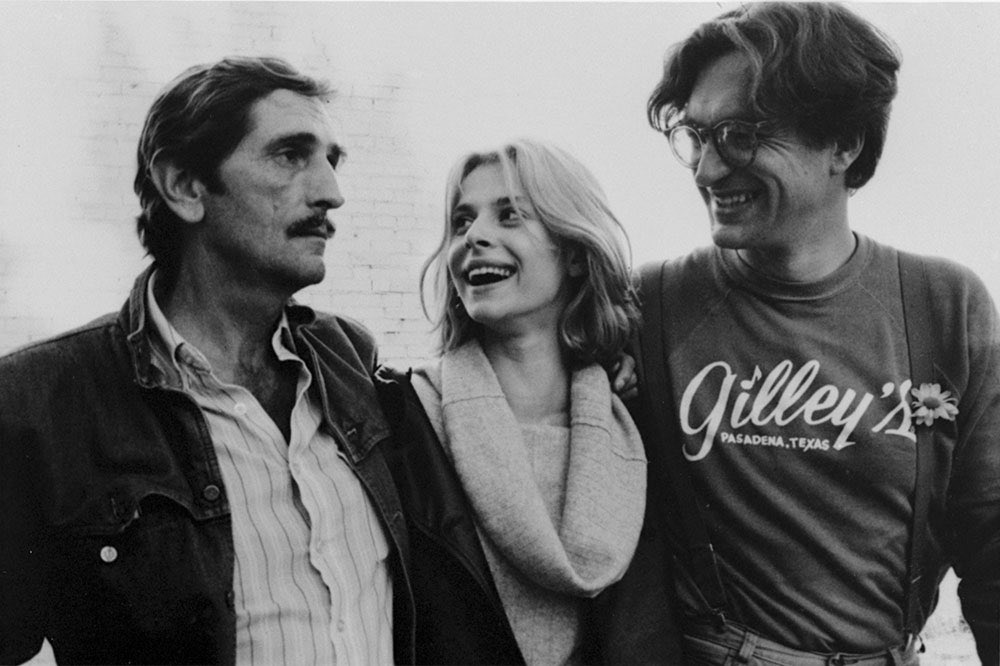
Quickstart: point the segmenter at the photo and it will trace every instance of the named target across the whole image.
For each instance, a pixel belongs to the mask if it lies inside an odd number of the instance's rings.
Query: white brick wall
[[[21,103],[5,109],[13,152],[1,160],[0,217],[0,353],[71,327],[119,306],[144,262],[133,228],[138,202],[131,190],[135,147],[146,110],[160,87],[188,66],[232,54],[272,54],[282,56],[307,73],[330,80],[339,93],[332,108],[348,154],[342,178],[347,204],[333,214],[339,230],[327,253],[328,276],[324,283],[301,292],[300,299],[317,308],[351,315],[367,324],[379,338],[383,359],[405,365],[428,355],[431,343],[417,293],[418,270],[439,232],[439,202],[442,185],[418,164],[399,110],[427,93],[412,89],[405,75],[389,72],[346,74],[327,54],[323,23],[336,20],[336,6],[256,3],[219,5],[101,3],[80,8],[63,3],[30,10],[20,5],[20,18],[38,34],[52,38],[47,62],[23,62],[41,75],[18,78]],[[50,175],[50,182],[40,183],[39,172]]]
[[[335,113],[351,154],[342,177],[348,204],[335,213],[340,232],[328,251],[329,279],[304,294],[316,306],[355,315],[376,330],[388,359],[405,361],[425,355],[430,346],[416,296],[418,267],[437,239],[442,187],[447,167],[462,151],[488,146],[517,135],[552,140],[581,158],[596,174],[632,238],[636,262],[678,255],[709,241],[703,201],[643,119],[644,100],[656,79],[664,48],[728,6],[711,3],[456,3],[341,2],[269,3],[68,3],[3,2],[0,26],[0,225],[0,352],[70,327],[119,306],[143,261],[132,227],[137,205],[131,189],[135,144],[146,109],[162,85],[190,65],[232,54],[274,54],[333,82],[341,92]],[[1000,3],[861,5],[855,7],[900,40],[905,60],[887,148],[875,180],[852,201],[852,221],[858,230],[905,249],[944,254],[969,265],[1000,295],[1000,247],[991,236],[999,135],[981,132],[1000,100],[1000,91],[987,68],[962,68],[958,78],[952,62],[994,62],[999,52],[992,28],[1000,24]],[[945,132],[927,132],[927,108],[941,118],[964,117]]]

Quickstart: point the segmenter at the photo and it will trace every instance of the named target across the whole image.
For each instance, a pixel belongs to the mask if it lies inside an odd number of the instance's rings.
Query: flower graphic
[[[912,404],[915,418],[917,424],[931,426],[937,418],[943,418],[952,421],[957,413],[956,398],[952,397],[950,391],[942,391],[940,385],[936,383],[922,383],[918,389],[912,389],[911,394],[915,399]]]

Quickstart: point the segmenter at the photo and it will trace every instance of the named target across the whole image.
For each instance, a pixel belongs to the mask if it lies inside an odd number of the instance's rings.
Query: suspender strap
[[[919,257],[899,252],[898,258],[904,319],[910,367],[910,376],[915,388],[932,381],[934,376],[934,335],[936,331],[932,317],[933,307],[925,264]],[[916,430],[916,479],[913,497],[913,510],[910,547],[908,555],[905,606],[905,630],[911,634],[918,634],[926,619],[920,603],[922,578],[926,573],[924,569],[928,517],[933,479],[933,441],[932,428],[919,426]]]
[[[640,290],[644,316],[636,352],[641,377],[643,406],[653,441],[647,444],[651,460],[657,457],[660,450],[667,451],[662,466],[670,475],[688,546],[687,557],[691,575],[714,616],[721,618],[726,605],[725,594],[701,505],[695,493],[688,462],[682,454],[683,438],[669,417],[673,412],[672,390],[666,374],[667,355],[663,343],[664,317],[668,316],[663,307],[664,295],[669,286],[665,263],[644,265],[640,272]],[[932,315],[933,307],[925,264],[919,257],[899,252],[898,257],[903,310],[911,379],[915,387],[933,380],[935,329]],[[933,453],[931,428],[917,428],[915,487],[905,594],[905,631],[915,636],[926,620],[920,601],[920,592],[924,571],[928,518],[933,480]]]
[[[646,443],[651,462],[662,458],[662,464],[656,466],[670,475],[687,545],[687,567],[697,588],[704,598],[710,614],[719,622],[724,623],[726,600],[714,551],[704,519],[703,512],[694,490],[688,461],[682,455],[683,441],[674,419],[669,418],[674,410],[671,386],[666,375],[667,355],[662,341],[666,314],[663,305],[665,291],[670,287],[664,264],[647,264],[640,269],[640,295],[643,306],[643,319],[636,351],[642,386],[642,401],[648,433],[652,433],[652,440]]]

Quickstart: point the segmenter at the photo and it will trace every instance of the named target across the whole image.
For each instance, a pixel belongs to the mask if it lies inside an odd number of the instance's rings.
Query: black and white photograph
[[[1000,666],[1000,126],[1000,2],[253,2],[23,1],[0,2],[0,565],[0,664],[706,664]]]

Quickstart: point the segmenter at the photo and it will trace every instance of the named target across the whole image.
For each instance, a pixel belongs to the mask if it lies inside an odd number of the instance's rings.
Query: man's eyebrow
[[[689,115],[685,112],[678,113],[678,114],[671,118],[667,128],[670,128],[682,125],[700,129],[708,127],[708,126],[692,120]]]
[[[276,137],[270,140],[265,146],[271,150],[287,147],[310,147],[314,146],[318,143],[318,139],[315,134],[308,132],[299,132]]]
[[[687,114],[678,114],[669,124],[668,129],[677,126],[682,125],[698,129],[710,129],[724,122],[732,122],[745,123],[755,125],[766,121],[761,119],[756,119],[747,114],[734,114],[716,120],[708,124],[692,121]]]
[[[276,137],[267,143],[266,149],[273,152],[285,148],[293,148],[312,149],[316,147],[320,142],[317,136],[310,132],[299,132]],[[327,151],[327,159],[335,165],[347,157],[347,152],[345,148],[338,143],[332,143]]]

